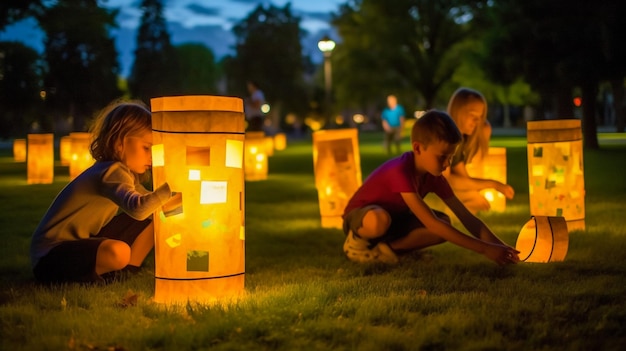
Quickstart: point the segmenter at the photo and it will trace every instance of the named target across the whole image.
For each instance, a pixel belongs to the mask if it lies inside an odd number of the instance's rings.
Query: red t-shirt
[[[423,183],[419,183],[416,173],[414,161],[414,156],[412,152],[406,152],[401,155],[385,162],[371,173],[349,201],[344,211],[344,218],[351,210],[369,205],[377,205],[383,208],[393,217],[406,214],[411,211],[403,199],[400,193],[416,193],[423,198],[426,194],[433,192],[443,200],[453,196],[453,191],[444,176],[434,176],[428,173],[423,179]]]

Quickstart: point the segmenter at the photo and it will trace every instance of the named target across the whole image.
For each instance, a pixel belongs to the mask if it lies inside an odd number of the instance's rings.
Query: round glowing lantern
[[[90,167],[95,161],[91,155],[90,151],[91,133],[85,132],[74,132],[70,134],[71,144],[70,148],[69,173],[70,180],[75,178],[86,169]]]
[[[213,96],[176,96],[151,99],[153,138],[153,182],[155,187],[167,182],[173,191],[182,195],[182,206],[162,210],[155,214],[155,302],[182,304],[189,302],[210,303],[215,301],[233,298],[243,293],[245,270],[244,182],[243,161],[245,120],[243,112],[243,102],[240,98]]]
[[[527,123],[527,140],[530,210],[532,216],[550,216],[565,217],[569,230],[583,230],[585,226],[585,197],[581,121],[574,119],[564,119],[560,120],[553,120],[531,121]]]
[[[529,262],[548,262],[563,261],[567,253],[568,249],[569,236],[568,229],[565,219],[560,217],[535,216],[528,221],[521,230],[516,243],[516,249],[520,252],[519,256],[522,261]]]
[[[355,127],[347,129],[323,130],[313,132],[313,157],[316,187],[318,192],[322,228],[341,228],[343,223],[342,216],[345,207],[352,196],[361,185],[362,180],[358,139],[358,131]]]
[[[27,184],[50,184],[53,182],[54,174],[54,140],[52,133],[45,133],[41,134],[27,134]]]
[[[17,162],[25,162],[26,160],[26,139],[15,139],[13,142],[13,151],[14,161]]]

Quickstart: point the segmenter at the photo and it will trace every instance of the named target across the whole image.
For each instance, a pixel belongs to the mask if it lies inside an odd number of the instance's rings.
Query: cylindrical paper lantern
[[[264,132],[260,131],[245,132],[245,152],[244,161],[245,181],[255,181],[267,179],[268,169],[267,146]]]
[[[316,187],[318,192],[322,228],[341,228],[343,223],[342,216],[345,207],[352,196],[361,185],[362,180],[358,139],[358,131],[355,127],[350,129],[322,130],[313,133],[313,157]]]
[[[274,152],[274,140],[272,136],[266,136],[264,137],[265,143],[266,156],[271,157],[269,156],[273,156]]]
[[[557,217],[535,216],[528,221],[521,230],[516,243],[516,249],[520,252],[519,256],[522,261],[529,262],[548,262],[563,261],[567,253],[568,249],[569,236],[567,224],[563,217]]]
[[[27,184],[49,184],[53,182],[54,174],[54,140],[52,133],[46,133],[42,134],[27,134]]]
[[[532,121],[527,123],[529,191],[530,205],[530,213],[534,216],[560,216],[565,217],[569,231],[585,228],[585,198],[581,120],[571,119],[553,120]]]
[[[483,178],[488,179],[492,179],[500,182],[506,185],[507,179],[506,147],[491,147],[488,150],[488,154],[483,159]],[[483,189],[480,193],[490,202],[490,210],[497,212],[504,212],[506,208],[506,197],[501,193],[493,189]]]
[[[155,188],[167,181],[173,192],[182,193],[182,206],[171,210],[165,209],[155,214],[155,302],[183,304],[189,301],[207,303],[243,294],[245,269],[244,181],[243,160],[245,120],[243,113],[243,101],[238,98],[213,96],[179,96],[155,98],[151,100],[153,137],[153,180]]]
[[[70,133],[71,143],[71,147],[69,169],[69,176],[71,180],[75,178],[86,169],[90,167],[95,161],[92,156],[89,149],[91,140],[91,133],[85,132],[74,132]]]
[[[287,143],[286,133],[278,133],[274,135],[274,146],[275,150],[281,151],[286,149]]]
[[[13,149],[14,161],[17,162],[25,162],[26,160],[26,139],[15,139],[13,143]]]
[[[67,135],[69,136],[64,136],[60,138],[59,151],[60,155],[60,159],[61,165],[65,166],[69,166],[72,156],[72,140],[71,136]]]

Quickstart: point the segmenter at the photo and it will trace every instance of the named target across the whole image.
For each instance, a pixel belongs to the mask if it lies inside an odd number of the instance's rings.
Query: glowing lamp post
[[[245,146],[244,161],[245,181],[255,181],[267,179],[268,170],[267,147],[266,140],[263,132],[245,132]]]
[[[530,208],[531,216],[551,216],[564,217],[567,222],[568,231],[585,229],[585,207],[584,200],[585,196],[583,162],[582,136],[580,120],[570,119],[556,120],[532,121],[527,123],[529,188]]]
[[[567,253],[568,249],[569,238],[568,227],[563,217],[556,217],[536,216],[527,222],[520,232],[516,244],[516,249],[520,252],[519,256],[522,261],[529,262],[548,262],[563,261]]]
[[[500,182],[506,184],[507,180],[506,148],[500,147],[490,147],[488,150],[488,154],[483,159],[483,178],[492,179]],[[501,193],[493,189],[483,189],[480,193],[490,202],[490,211],[500,212],[504,212],[506,208],[506,197]]]
[[[343,222],[342,217],[343,211],[349,200],[362,183],[362,179],[358,141],[358,132],[356,128],[341,129],[317,131],[313,133],[313,157],[316,187],[318,192],[322,228],[341,228]]]
[[[71,180],[75,178],[86,169],[90,167],[95,161],[91,155],[89,150],[91,139],[91,133],[83,132],[70,133],[71,143],[70,150],[71,148],[69,164],[69,176]]]
[[[64,136],[60,138],[60,142],[59,146],[60,156],[61,165],[65,166],[69,166],[72,156],[71,151],[72,153],[72,140],[71,136],[67,135],[69,136]]]
[[[331,92],[332,90],[332,75],[331,60],[330,60],[332,52],[336,45],[334,41],[327,36],[324,36],[318,43],[318,47],[324,56],[324,67],[325,89],[325,101],[328,119],[330,120]]]
[[[243,293],[245,270],[244,178],[243,163],[245,119],[243,113],[243,101],[238,98],[213,96],[176,96],[151,99],[153,138],[153,180],[155,188],[167,181],[172,191],[182,195],[182,206],[158,211],[154,217],[155,237],[155,302],[182,304],[189,302],[209,303],[221,299],[233,298]]]
[[[13,143],[13,151],[14,161],[17,162],[25,162],[26,160],[26,139],[15,139]]]
[[[53,182],[54,172],[54,156],[53,133],[47,133],[43,134],[27,134],[27,184],[49,184]]]

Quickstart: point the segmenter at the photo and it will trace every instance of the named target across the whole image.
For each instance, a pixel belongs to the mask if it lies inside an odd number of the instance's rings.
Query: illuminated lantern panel
[[[264,138],[265,142],[265,146],[266,154],[268,157],[273,156],[274,152],[274,138],[271,136],[265,136]]]
[[[173,192],[182,195],[182,204],[178,206],[165,206],[155,214],[155,302],[171,304],[184,304],[188,302],[207,303],[233,298],[243,293],[245,270],[244,181],[243,164],[245,120],[243,113],[243,101],[238,98],[213,96],[180,96],[155,98],[151,100],[152,111],[153,145],[152,151],[154,188],[167,182]]]
[[[537,216],[530,219],[521,230],[516,243],[516,249],[520,252],[519,256],[522,261],[529,262],[550,262],[563,261],[567,253],[568,249],[569,236],[567,223],[563,217],[557,217]]]
[[[59,150],[60,152],[60,159],[61,165],[65,166],[69,166],[72,156],[72,149],[71,151],[72,145],[72,140],[71,136],[67,135],[69,136],[64,136],[60,138]]]
[[[13,151],[14,161],[17,162],[25,162],[26,160],[26,139],[15,139],[13,143]]]
[[[578,230],[584,230],[585,226],[585,198],[582,136],[580,120],[556,120],[532,121],[527,123],[528,153],[529,193],[530,203],[530,213],[534,216],[552,216],[565,217],[569,231]]]
[[[44,134],[27,134],[27,184],[50,184],[53,182],[54,172],[54,156],[53,133],[48,133]]]
[[[316,187],[318,192],[322,228],[342,228],[342,214],[349,200],[361,185],[362,181],[360,158],[358,143],[358,132],[356,128],[348,129],[324,130],[313,132],[313,157]]]
[[[277,133],[274,137],[274,144],[275,150],[280,151],[285,150],[287,146],[287,138],[285,133]]]
[[[245,181],[253,181],[266,180],[268,172],[267,146],[264,132],[258,132],[245,132],[245,152],[244,161]]]
[[[91,133],[83,132],[70,133],[71,143],[71,148],[69,164],[69,176],[71,180],[75,178],[86,169],[90,167],[95,162],[89,150],[91,139]]]
[[[490,147],[488,150],[488,154],[483,159],[483,178],[496,180],[504,184],[507,184],[507,173],[506,148],[500,147]],[[504,212],[506,208],[506,197],[501,193],[493,189],[483,189],[480,193],[490,202],[490,211],[500,212]]]

